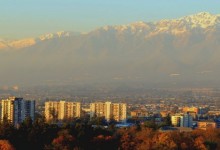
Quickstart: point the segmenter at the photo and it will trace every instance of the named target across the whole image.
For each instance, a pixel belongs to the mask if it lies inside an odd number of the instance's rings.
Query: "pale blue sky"
[[[34,37],[42,34],[47,33],[65,30],[68,31],[72,31],[87,32],[99,27],[106,25],[110,25],[127,24],[132,22],[141,21],[149,22],[150,21],[156,21],[162,19],[167,19],[176,18],[205,11],[215,14],[220,14],[220,0],[0,0],[0,38],[15,38]]]

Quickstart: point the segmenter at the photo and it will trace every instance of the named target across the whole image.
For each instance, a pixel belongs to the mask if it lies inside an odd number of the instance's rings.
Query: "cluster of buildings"
[[[83,110],[81,107],[81,103],[80,102],[58,101],[48,101],[46,102],[45,103],[45,108],[44,115],[47,122],[51,122],[66,121],[70,120],[70,121],[74,118],[78,118],[82,116],[82,110],[86,113],[91,116],[90,117],[90,118],[95,117],[104,117],[108,122],[111,118],[117,121],[125,121],[127,116],[127,105],[124,103],[101,102],[94,103],[90,103],[90,108],[86,109]],[[22,98],[12,97],[10,97],[6,99],[2,99],[0,102],[0,121],[3,122],[7,121],[11,123],[15,126],[17,126],[22,123],[25,119],[29,117],[33,120],[35,119],[35,101],[33,100],[26,100]]]
[[[66,101],[60,100],[62,101],[49,101],[45,102],[45,109],[44,113],[45,119],[47,122],[54,123],[61,121],[70,121],[74,118],[78,118],[82,116],[82,110],[89,115],[90,115],[90,118],[97,117],[104,117],[108,122],[111,118],[117,121],[125,121],[127,116],[127,105],[124,103],[101,102],[90,103],[89,107],[90,108],[86,109],[81,108],[81,103],[79,102],[72,102]],[[10,97],[6,99],[2,99],[0,102],[0,121],[3,122],[7,120],[15,126],[19,126],[25,119],[29,117],[33,120],[35,119],[35,101],[33,100],[26,100],[22,98],[12,97]]]
[[[187,106],[178,108],[172,106],[172,109],[168,109],[164,104],[160,106],[158,104],[151,106],[153,105],[128,105],[125,103],[101,102],[94,102],[83,105],[79,102],[73,102],[61,100],[62,101],[49,101],[45,102],[44,107],[44,114],[46,122],[50,123],[54,123],[73,120],[74,118],[78,118],[86,115],[90,117],[91,119],[95,117],[104,117],[108,122],[112,119],[118,122],[126,122],[126,118],[143,118],[143,121],[147,121],[149,118],[153,118],[157,123],[161,123],[165,117],[169,114],[171,118],[171,123],[173,127],[194,128],[206,129],[210,127],[215,128],[220,128],[220,118],[214,117],[220,115],[220,111],[211,111],[204,107],[191,107]],[[35,119],[35,100],[26,100],[22,98],[14,97],[8,97],[10,98],[0,100],[0,122],[8,121],[17,127],[21,123],[27,118]],[[165,107],[166,109],[160,109]]]
[[[82,112],[81,104],[78,102],[55,101],[47,101],[49,102],[45,102],[45,118],[47,122],[55,122],[65,120],[69,120],[73,118],[77,118],[81,116],[81,110]],[[108,121],[111,119],[113,119],[117,121],[125,121],[127,116],[127,105],[124,103],[101,102],[96,102],[94,103],[90,103],[90,108],[88,109],[84,109],[90,116],[90,118],[95,117],[106,117],[104,118]]]
[[[211,127],[212,128],[217,128],[218,124],[218,121],[216,121],[200,119],[200,117],[203,113],[203,109],[200,109],[196,107],[185,107],[182,109],[182,113],[178,114],[175,114],[171,116],[171,121],[173,126],[178,127],[193,127],[206,130],[206,129]]]
[[[197,118],[198,112],[199,114],[199,109],[196,107],[183,107],[181,113],[173,114],[171,117],[171,121],[173,126],[180,127],[192,127],[193,125],[193,120],[196,120]]]
[[[163,118],[166,118],[169,114],[171,121],[172,127],[177,128],[183,130],[188,130],[189,128],[193,129],[197,128],[206,130],[206,129],[211,127],[214,128],[220,128],[220,120],[219,115],[220,117],[220,111],[214,110],[212,108],[205,106],[207,107],[195,106],[189,106],[173,105],[161,103],[156,103],[154,104],[144,104],[128,105],[130,108],[128,112],[129,113],[131,118],[135,118],[142,122],[150,120],[154,120],[156,124],[160,124],[164,121]]]
[[[7,99],[5,99],[1,100],[0,105],[0,121],[2,122],[7,121],[15,125],[16,126],[23,122],[26,118],[30,117],[33,121],[35,118],[35,101],[33,100],[26,100],[22,98],[10,97]]]
[[[193,123],[193,121],[192,116],[188,113],[184,114],[176,114],[172,116],[171,117],[171,121],[173,126],[180,127],[192,127]]]

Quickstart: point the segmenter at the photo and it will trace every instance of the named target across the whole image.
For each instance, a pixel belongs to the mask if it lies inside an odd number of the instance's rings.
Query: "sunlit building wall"
[[[14,117],[14,97],[10,97],[7,99],[1,100],[1,122],[6,121],[6,120],[12,123],[13,123]]]
[[[177,114],[172,116],[171,117],[171,121],[172,125],[176,127],[180,127],[183,126],[183,116],[179,114]]]
[[[124,103],[120,103],[104,102],[98,102],[94,103],[91,103],[90,106],[90,116],[91,118],[95,116],[100,117],[106,117],[104,118],[108,121],[111,119],[115,119],[117,121],[122,121],[126,120],[127,109],[127,105]]]
[[[200,121],[196,124],[198,125],[198,129],[207,130],[209,128],[217,128],[217,126],[216,122],[210,121]]]
[[[180,114],[172,115],[171,118],[171,122],[173,126],[178,127],[192,127],[193,118],[192,117],[190,114],[186,113],[187,114]]]
[[[75,118],[80,117],[81,107],[81,106],[79,102],[74,102],[58,101],[60,102],[54,101],[47,101],[49,102],[45,102],[45,118],[47,122],[51,122],[50,121],[54,122],[68,120]]]

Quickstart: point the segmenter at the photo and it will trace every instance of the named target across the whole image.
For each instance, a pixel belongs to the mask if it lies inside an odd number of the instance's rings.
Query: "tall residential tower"
[[[49,102],[45,102],[45,117],[47,122],[51,122],[49,121],[55,122],[60,121],[67,120],[75,118],[80,117],[81,107],[80,103],[79,102],[75,102],[57,101],[47,101]]]
[[[127,105],[124,103],[120,103],[104,102],[97,102],[95,103],[91,103],[90,106],[90,116],[91,118],[95,116],[102,117],[102,116],[105,117],[105,118],[108,122],[111,118],[116,120],[117,121],[125,121],[126,119],[127,109]]]
[[[15,126],[20,124],[21,123],[28,117],[30,117],[33,121],[35,118],[34,119],[35,111],[35,101],[27,100],[22,99],[24,98],[8,97],[10,98],[1,100],[1,112],[0,119],[1,117],[1,122],[6,121],[6,120],[14,124]]]

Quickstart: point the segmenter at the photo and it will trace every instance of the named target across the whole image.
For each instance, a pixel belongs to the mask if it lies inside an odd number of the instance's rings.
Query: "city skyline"
[[[5,30],[0,30],[0,38],[7,39],[15,39],[31,37],[36,37],[46,33],[52,33],[60,31],[88,32],[97,28],[108,25],[112,25],[127,24],[138,21],[153,22],[163,19],[173,19],[201,12],[209,12],[213,14],[219,14],[218,7],[220,3],[219,1],[208,2],[208,1],[197,2],[188,0],[183,2],[173,0],[168,2],[162,0],[156,1],[140,1],[138,2],[130,0],[124,1],[126,0],[118,1],[115,0],[111,1],[103,1],[99,0],[89,1],[77,1],[79,0],[71,1],[67,0],[63,1],[53,1],[49,0],[45,1],[38,1],[16,0],[14,1],[4,1],[0,2],[0,18],[1,23],[0,28]]]

